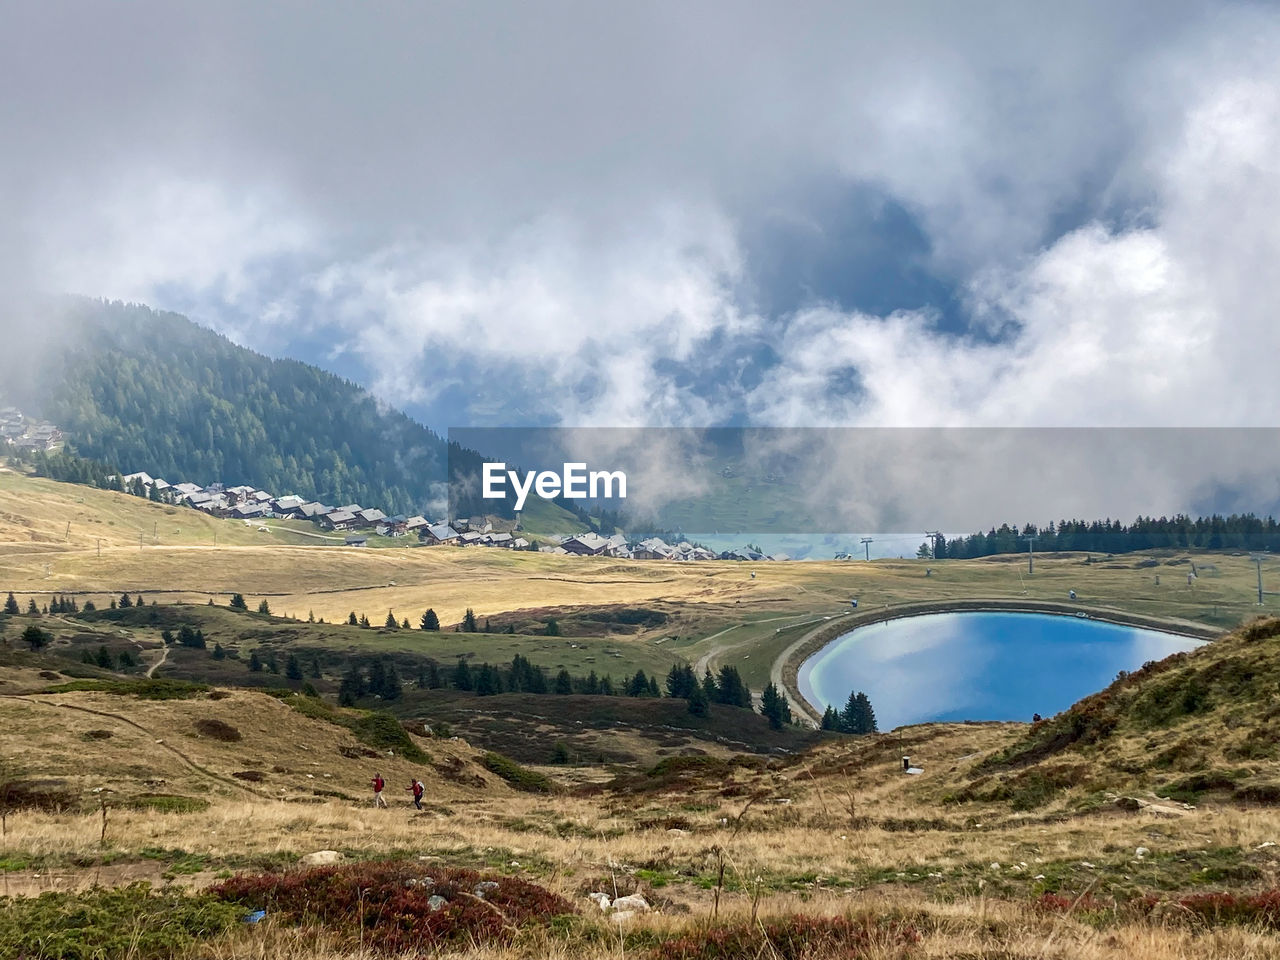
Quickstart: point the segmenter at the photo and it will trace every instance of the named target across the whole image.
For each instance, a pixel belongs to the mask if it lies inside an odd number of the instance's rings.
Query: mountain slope
[[[59,424],[79,453],[129,471],[141,470],[174,481],[248,483],[282,494],[290,492],[336,504],[357,502],[393,513],[419,513],[432,498],[432,485],[445,477],[445,444],[439,436],[403,414],[384,407],[358,385],[298,361],[268,359],[178,315],[135,305],[66,299],[42,308],[38,325],[42,342],[7,352],[0,363],[4,400]]]

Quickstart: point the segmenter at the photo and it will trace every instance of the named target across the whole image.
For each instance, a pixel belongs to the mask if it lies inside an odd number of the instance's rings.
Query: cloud
[[[4,282],[148,301],[183,310],[245,342],[317,358],[442,428],[452,423],[685,424],[1239,424],[1264,422],[1277,397],[1266,365],[1277,344],[1267,305],[1276,301],[1278,16],[1249,4],[1080,4],[1050,15],[1009,2],[974,12],[944,3],[893,8],[817,3],[789,9],[714,3],[689,7],[506,6],[479,16],[465,8],[268,11],[249,5],[84,7],[71,23],[65,9],[36,4],[7,7],[0,29],[0,110],[8,148],[0,154],[0,247]],[[804,234],[807,249],[766,278],[759,251]],[[877,265],[908,257],[914,271],[909,304]],[[891,231],[874,226],[877,208],[893,211]],[[855,194],[874,203],[828,201]]]

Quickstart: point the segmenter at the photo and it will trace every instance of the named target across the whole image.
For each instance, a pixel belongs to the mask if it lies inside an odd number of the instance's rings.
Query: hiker
[[[383,794],[383,790],[385,786],[385,781],[380,773],[376,773],[371,782],[373,788],[375,807],[387,808],[387,804]]]
[[[425,786],[421,781],[415,778],[408,789],[413,793],[413,803],[418,810],[422,810],[422,805],[421,801],[425,791]]]

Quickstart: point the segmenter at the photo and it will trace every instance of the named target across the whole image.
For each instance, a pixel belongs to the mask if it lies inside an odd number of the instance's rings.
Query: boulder
[[[341,862],[343,856],[340,852],[332,850],[321,850],[306,855],[300,858],[299,863],[304,866],[320,866],[333,865]]]
[[[620,897],[613,902],[614,911],[645,912],[651,910],[650,906],[644,898],[636,893],[628,896]]]

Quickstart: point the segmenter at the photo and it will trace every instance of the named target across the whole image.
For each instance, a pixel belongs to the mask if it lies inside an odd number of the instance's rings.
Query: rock
[[[480,899],[485,899],[487,895],[493,891],[498,889],[499,883],[492,881],[484,881],[477,884],[473,890],[473,894]]]
[[[1265,849],[1276,846],[1276,842],[1272,841],[1267,841],[1258,845],[1254,850],[1260,850]]]
[[[1089,869],[1095,869],[1095,865],[1089,862],[1085,861],[1081,861],[1080,864],[1081,867]]]
[[[333,865],[339,863],[343,859],[343,855],[337,851],[331,850],[321,850],[306,855],[300,858],[299,864],[305,866],[318,866]]]
[[[685,836],[688,832],[687,830],[679,828],[671,828],[667,830],[668,835],[679,836]]]
[[[605,894],[601,892],[592,892],[587,895],[588,899],[595,903],[601,911],[607,911],[611,904],[610,898]]]
[[[1143,858],[1150,853],[1149,849],[1143,846],[1138,846],[1135,851],[1135,856],[1139,858]]]
[[[1001,867],[1000,863],[996,862],[990,863],[989,869],[996,871],[1000,871]]]
[[[439,911],[446,905],[447,901],[442,897],[438,895],[433,895],[428,900],[429,909],[435,912]]]
[[[614,911],[646,912],[650,910],[650,906],[644,898],[636,893],[628,896],[620,897],[613,902]]]
[[[1120,797],[1115,801],[1115,805],[1120,809],[1129,812],[1138,812],[1142,807],[1142,802],[1136,798],[1130,797]]]

